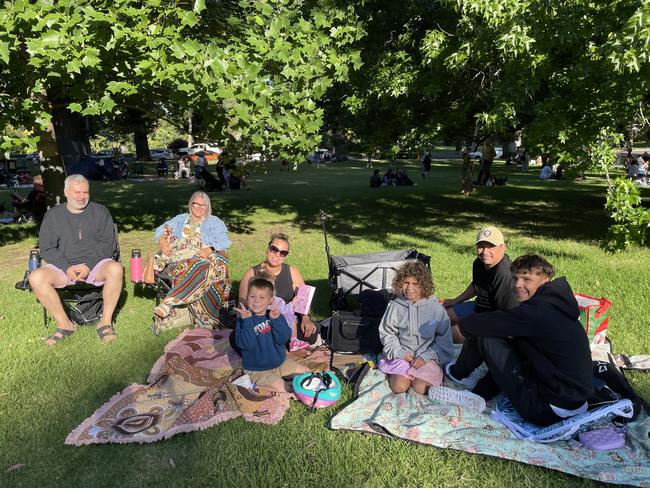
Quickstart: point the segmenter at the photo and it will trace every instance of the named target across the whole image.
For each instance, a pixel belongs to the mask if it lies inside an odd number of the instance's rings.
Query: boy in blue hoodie
[[[235,309],[239,315],[235,331],[235,343],[241,350],[242,362],[245,373],[249,375],[252,382],[259,386],[267,387],[279,391],[289,391],[282,378],[309,370],[291,359],[286,359],[286,345],[291,335],[291,329],[278,309],[274,307],[267,311],[273,301],[274,285],[266,279],[257,278],[249,281],[247,296],[247,305],[240,308]]]

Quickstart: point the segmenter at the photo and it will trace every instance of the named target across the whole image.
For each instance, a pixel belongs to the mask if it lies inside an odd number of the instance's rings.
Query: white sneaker
[[[432,387],[430,387],[427,395],[430,400],[435,400],[456,405],[481,413],[486,407],[486,403],[484,399],[478,395],[466,390],[458,390],[441,386]]]

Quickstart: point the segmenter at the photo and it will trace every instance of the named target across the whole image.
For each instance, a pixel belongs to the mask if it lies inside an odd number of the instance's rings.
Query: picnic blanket
[[[384,435],[434,446],[493,456],[557,470],[577,476],[605,482],[650,487],[650,418],[643,412],[635,422],[628,424],[628,434],[625,448],[609,451],[595,451],[583,448],[572,441],[560,441],[550,444],[541,444],[519,440],[503,425],[490,418],[490,402],[486,411],[480,414],[452,405],[431,401],[410,391],[396,395],[390,391],[384,374],[377,370],[372,370],[363,378],[359,391],[359,398],[341,411],[331,421],[331,429],[351,430]]]
[[[230,330],[215,331],[197,328],[185,331],[167,345],[163,355],[153,366],[145,385],[131,385],[114,396],[67,436],[65,444],[78,446],[92,444],[117,443],[148,443],[168,438],[178,433],[202,430],[230,419],[242,416],[247,421],[274,424],[282,419],[288,408],[291,394],[262,389],[248,389],[231,382],[241,375],[241,358],[232,349],[229,342]],[[302,350],[287,355],[311,369],[327,369],[330,352],[317,350],[313,352]]]

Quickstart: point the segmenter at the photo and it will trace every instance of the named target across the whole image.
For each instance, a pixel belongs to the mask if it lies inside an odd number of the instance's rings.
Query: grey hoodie
[[[408,351],[415,357],[419,357],[428,361],[433,360],[444,366],[453,359],[453,344],[450,320],[445,310],[435,297],[423,298],[414,303],[400,296],[389,303],[379,327],[380,337],[387,359],[402,359]]]

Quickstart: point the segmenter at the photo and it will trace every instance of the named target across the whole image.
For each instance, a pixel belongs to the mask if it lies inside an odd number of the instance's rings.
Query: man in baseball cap
[[[510,310],[518,305],[513,288],[513,283],[510,269],[511,261],[506,252],[505,240],[502,233],[496,226],[488,226],[479,230],[475,241],[477,257],[473,263],[472,280],[464,292],[453,299],[445,300],[443,304],[447,311],[452,323],[452,332],[455,342],[463,342],[464,338],[460,331],[458,325],[461,318],[470,314],[501,310],[502,311]],[[474,301],[469,300],[476,297]]]

